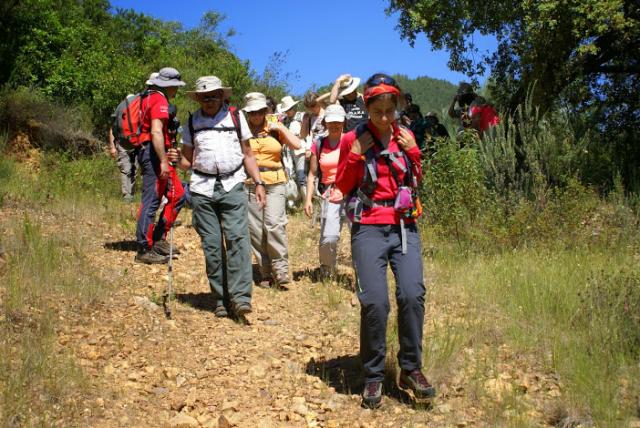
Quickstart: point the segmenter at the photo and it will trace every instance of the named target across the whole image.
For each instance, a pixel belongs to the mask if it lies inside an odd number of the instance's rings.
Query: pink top
[[[327,186],[331,186],[329,194],[328,196],[330,201],[338,203],[343,200],[343,195],[336,187],[331,185],[335,183],[337,174],[340,154],[340,146],[339,141],[333,149],[331,146],[328,137],[324,137],[321,141],[320,148],[320,154],[317,153],[317,148],[316,144],[313,145],[311,150],[318,160],[319,167],[321,172],[321,183]]]

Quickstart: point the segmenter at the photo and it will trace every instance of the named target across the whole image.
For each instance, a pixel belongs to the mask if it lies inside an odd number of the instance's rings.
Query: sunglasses
[[[200,98],[201,101],[206,103],[221,102],[222,100],[222,98],[213,96],[205,96]]]
[[[389,77],[387,77],[381,76],[374,79],[369,82],[368,81],[368,86],[373,87],[371,86],[376,86],[381,84],[385,84],[393,86],[397,85],[396,84],[395,80]]]
[[[250,111],[246,113],[249,115],[266,115],[267,111],[267,109],[260,109],[262,110]]]

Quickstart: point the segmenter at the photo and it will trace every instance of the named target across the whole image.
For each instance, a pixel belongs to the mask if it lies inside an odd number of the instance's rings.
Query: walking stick
[[[169,306],[171,298],[173,294],[173,248],[174,226],[174,222],[172,221],[170,226],[169,237],[169,257],[168,264],[167,287],[163,299],[163,307],[166,318],[171,319],[172,315],[170,306]],[[175,186],[170,176],[168,182],[171,187],[171,204],[175,203]],[[177,144],[174,139],[172,146],[175,150]],[[174,163],[171,165],[175,167]],[[174,209],[173,205],[171,209]]]

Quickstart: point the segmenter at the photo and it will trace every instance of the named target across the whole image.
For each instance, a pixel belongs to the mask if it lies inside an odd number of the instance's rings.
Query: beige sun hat
[[[357,77],[351,77],[350,79],[346,81],[341,83],[340,86],[339,98],[341,98],[357,90],[358,87],[360,83],[361,79]]]
[[[187,91],[186,94],[191,98],[196,101],[198,101],[197,95],[199,94],[207,93],[218,90],[223,90],[223,99],[227,99],[231,97],[232,89],[229,87],[223,87],[222,82],[218,77],[214,76],[202,76],[197,79],[196,82],[194,91]]]
[[[242,110],[246,112],[250,112],[257,111],[268,108],[266,98],[264,94],[257,92],[251,92],[246,94],[244,98],[246,105]]]
[[[153,85],[153,84],[152,80],[156,79],[159,75],[159,73],[157,72],[152,72],[149,76],[148,80],[144,83],[147,85]]]
[[[285,112],[289,110],[298,104],[300,101],[296,101],[290,96],[286,96],[281,99],[281,103],[277,104],[276,108],[276,112],[280,114]]]
[[[339,104],[333,104],[326,107],[324,114],[324,122],[344,122],[346,117],[346,113],[343,107]]]

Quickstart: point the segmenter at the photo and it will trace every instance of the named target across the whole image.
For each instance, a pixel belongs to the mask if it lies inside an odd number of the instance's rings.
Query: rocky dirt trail
[[[172,302],[173,320],[167,320],[157,304],[166,287],[166,267],[135,264],[132,234],[121,226],[93,221],[77,221],[71,216],[41,215],[38,220],[46,228],[59,228],[85,238],[84,246],[97,274],[114,285],[106,298],[94,305],[81,307],[70,302],[60,301],[58,344],[72,352],[90,382],[89,392],[79,408],[78,426],[117,427],[165,426],[170,427],[373,427],[472,426],[493,425],[497,418],[522,415],[526,425],[545,425],[548,419],[542,415],[560,393],[559,382],[529,359],[517,355],[505,347],[465,340],[461,351],[427,374],[436,382],[440,394],[432,406],[414,402],[389,379],[382,408],[376,411],[361,409],[359,395],[362,385],[358,359],[359,309],[350,288],[351,275],[346,230],[340,248],[340,270],[344,275],[343,282],[314,282],[317,234],[301,216],[291,216],[289,226],[291,271],[295,280],[286,291],[254,288],[253,313],[248,316],[249,325],[213,317],[202,252],[196,232],[189,225],[190,211],[180,215],[186,225],[176,228],[175,238],[182,252],[174,264],[174,286],[177,298]],[[427,275],[431,287],[425,331],[427,337],[438,325],[464,319],[464,307],[439,288],[433,273]],[[397,345],[390,344],[388,366],[393,367]],[[495,356],[494,363],[486,364],[486,352]],[[9,218],[21,212],[5,213]],[[425,345],[437,349],[438,343]]]

